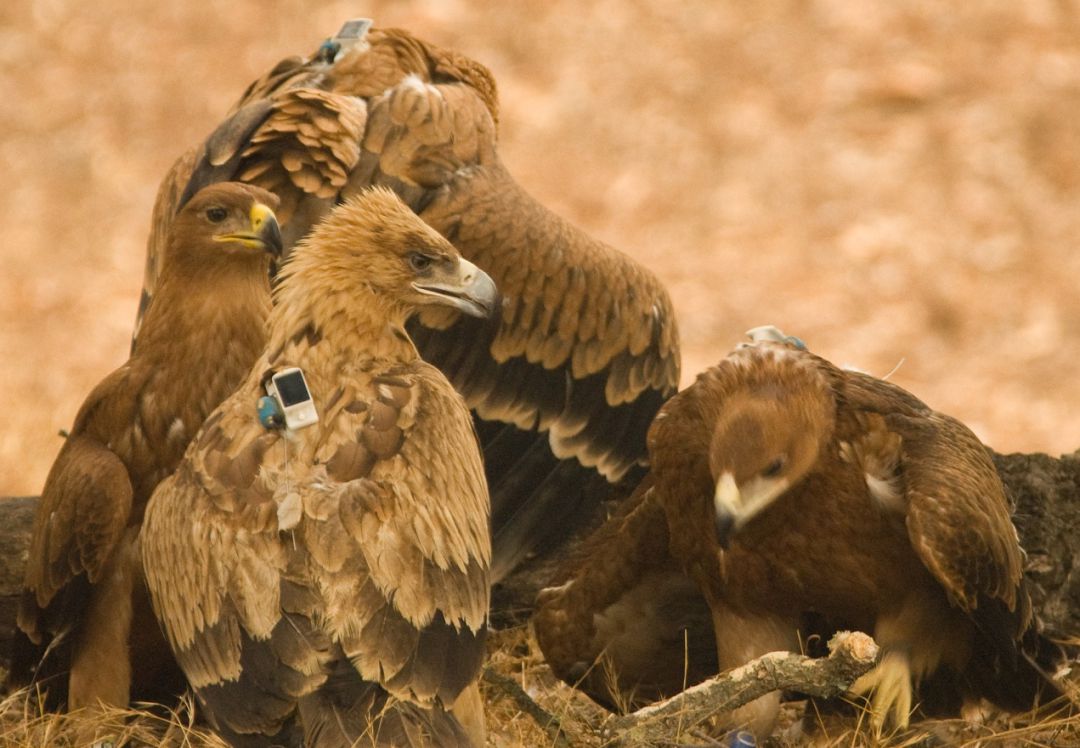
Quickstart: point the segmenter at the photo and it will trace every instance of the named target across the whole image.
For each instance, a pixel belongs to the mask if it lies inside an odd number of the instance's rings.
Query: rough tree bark
[[[1043,454],[993,454],[994,460],[1013,505],[1013,517],[1022,545],[1027,553],[1026,575],[1030,583],[1033,602],[1049,634],[1063,637],[1080,637],[1080,574],[1077,570],[1080,553],[1080,452],[1056,458]]]
[[[1014,520],[1023,546],[1028,553],[1027,576],[1031,582],[1033,601],[1049,633],[1062,636],[1080,636],[1080,524],[1080,452],[1056,458],[1043,454],[993,454],[994,459],[1014,507]],[[37,499],[33,497],[0,499],[0,665],[6,666],[31,529]],[[539,586],[546,580],[537,579],[534,584],[522,585],[503,594],[513,597],[513,608],[529,610]]]
[[[23,571],[26,564],[33,518],[38,501],[36,497],[0,499],[0,664],[6,671],[10,658],[11,643],[15,630],[15,617],[22,588]]]

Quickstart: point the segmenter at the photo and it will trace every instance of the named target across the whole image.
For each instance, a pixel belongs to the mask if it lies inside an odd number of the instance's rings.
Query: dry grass
[[[496,675],[482,683],[488,729],[487,748],[615,748],[620,736],[610,730],[611,715],[581,693],[556,680],[544,663],[536,643],[526,625],[493,633],[490,639],[488,666]],[[880,735],[871,729],[864,713],[853,707],[837,713],[822,714],[809,702],[784,703],[780,728],[768,744],[772,748],[811,746],[815,748],[909,748],[937,746],[964,748],[1067,748],[1080,746],[1080,714],[1069,712],[1011,715],[989,712],[970,722],[958,719],[922,722],[903,734]],[[189,698],[174,712],[113,709],[103,712],[62,715],[44,713],[32,697],[21,691],[0,701],[0,748],[107,748],[165,746],[172,748],[227,748],[224,742],[196,724],[196,711]],[[723,723],[718,719],[713,724],[685,726],[673,733],[669,746],[717,746],[717,736],[723,736]],[[537,711],[552,716],[559,727],[536,715]],[[505,686],[508,679],[521,689]],[[522,708],[522,700],[531,701],[529,708]],[[803,721],[806,709],[813,716]]]
[[[195,727],[193,703],[187,698],[173,713],[159,708],[152,711],[133,709],[116,709],[84,711],[63,715],[44,712],[35,698],[23,690],[0,700],[0,748],[79,748],[86,747],[106,748],[166,746],[178,748],[228,748],[227,743],[206,730]]]
[[[821,713],[812,702],[790,702],[783,705],[781,723],[769,745],[773,748],[812,746],[816,748],[913,748],[917,746],[956,746],[960,748],[1071,748],[1080,746],[1080,713],[1071,707],[1026,714],[1008,715],[988,709],[969,720],[958,719],[925,721],[914,725],[908,732],[883,735],[872,730],[866,713],[853,706],[834,713]],[[552,677],[527,626],[499,632],[492,638],[489,665],[499,673],[513,677],[538,705],[557,719],[569,746],[595,748],[618,745],[619,734],[612,734],[607,726],[612,716],[584,696]],[[489,734],[488,745],[503,748],[521,746],[557,748],[550,731],[541,730],[536,720],[523,713],[502,690],[485,687]],[[686,725],[672,734],[671,746],[717,745],[717,737],[724,734],[722,720],[708,725]],[[808,709],[810,716],[804,721],[803,716]]]
[[[812,730],[805,737],[793,738],[780,737],[772,744],[779,748],[794,746],[813,746],[817,748],[877,748],[884,745],[893,748],[908,748],[936,746],[952,746],[956,748],[1008,748],[1031,747],[1064,748],[1080,746],[1080,715],[1071,714],[1067,715],[996,715],[982,723],[958,719],[928,721],[916,724],[909,731],[883,735],[869,728],[865,720],[858,717],[844,720],[817,719]]]

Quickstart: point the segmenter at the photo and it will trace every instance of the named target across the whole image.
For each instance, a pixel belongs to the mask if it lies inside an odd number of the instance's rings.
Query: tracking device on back
[[[295,430],[315,424],[318,420],[318,415],[304,376],[302,370],[295,367],[291,367],[274,374],[266,387],[268,394],[279,402],[284,416],[286,429]]]

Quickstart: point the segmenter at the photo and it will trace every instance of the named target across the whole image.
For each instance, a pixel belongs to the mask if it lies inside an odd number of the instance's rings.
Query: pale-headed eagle
[[[47,478],[35,518],[17,624],[29,640],[16,639],[10,683],[22,685],[36,679],[48,687],[52,706],[66,701],[71,709],[102,703],[124,707],[132,698],[157,699],[178,694],[184,686],[154,621],[143,585],[136,540],[146,504],[156,485],[175,469],[204,418],[241,382],[266,342],[265,324],[271,301],[268,274],[271,256],[281,252],[281,234],[271,207],[278,199],[263,189],[240,183],[221,183],[199,191],[180,211],[162,242],[162,267],[157,292],[145,315],[138,345],[127,362],[104,379],[86,398]]]
[[[649,431],[650,482],[593,549],[564,586],[543,591],[536,623],[541,644],[562,677],[578,675],[606,647],[613,662],[639,663],[614,636],[597,630],[597,622],[620,616],[618,608],[632,603],[638,587],[660,574],[694,581],[711,613],[720,670],[735,666],[772,649],[798,649],[797,631],[806,617],[871,633],[883,650],[882,662],[853,686],[854,693],[868,695],[877,725],[905,726],[917,705],[929,712],[957,711],[964,700],[984,697],[1006,709],[1025,710],[1060,693],[1049,678],[1057,650],[1040,636],[1023,576],[1023,557],[1002,485],[984,445],[958,420],[934,411],[903,389],[865,374],[840,369],[806,350],[796,338],[741,346],[664,405]],[[753,705],[741,714],[762,735],[770,731],[776,698]],[[646,664],[618,686],[630,690],[636,677],[649,689],[659,679],[670,692],[672,676]],[[662,647],[655,631],[634,646],[650,652]],[[613,695],[591,682],[603,701]],[[685,604],[689,595],[672,593]]]
[[[280,216],[287,248],[338,202],[372,185],[386,185],[470,260],[492,275],[504,299],[498,314],[488,319],[475,319],[452,309],[424,310],[408,328],[422,356],[445,373],[475,413],[492,499],[493,577],[497,582],[531,553],[543,553],[596,516],[598,503],[612,495],[611,484],[628,475],[633,486],[643,470],[646,428],[664,399],[675,392],[679,379],[678,337],[669,295],[654,276],[630,258],[583,233],[539,204],[514,181],[497,152],[498,103],[494,78],[482,64],[398,30],[348,26],[309,57],[285,59],[248,88],[232,112],[205,141],[182,157],[162,183],[155,209],[144,290],[147,298],[155,292],[160,242],[178,206],[199,186],[227,178],[260,185],[281,196]]]
[[[477,686],[489,603],[491,553],[488,497],[475,432],[466,404],[438,369],[421,360],[404,327],[409,314],[438,305],[473,316],[489,315],[497,300],[493,281],[420,220],[391,191],[376,187],[346,200],[297,245],[278,277],[268,346],[240,388],[209,417],[175,474],[160,486],[149,504],[142,534],[142,551],[152,602],[178,660],[217,729],[235,741],[261,743],[282,732],[313,746],[383,745],[482,745],[483,721]],[[320,420],[296,431],[263,428],[255,413],[268,376],[293,366],[302,369]]]

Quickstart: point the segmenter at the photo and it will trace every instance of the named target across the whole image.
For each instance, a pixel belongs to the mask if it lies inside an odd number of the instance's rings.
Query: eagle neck
[[[139,512],[158,481],[173,470],[179,461],[188,442],[211,411],[241,384],[266,343],[266,320],[271,308],[267,262],[246,267],[228,263],[217,272],[203,271],[186,275],[167,271],[148,308],[129,365],[133,382],[142,384],[130,393],[135,400],[130,429],[142,437],[129,443],[144,444],[144,448],[130,451],[125,458],[135,482],[135,512]],[[104,439],[117,439],[112,427],[102,426]]]
[[[171,272],[166,269],[160,286],[149,305],[136,346],[136,354],[149,360],[192,361],[192,357],[199,358],[201,350],[229,344],[250,347],[249,342],[259,341],[259,348],[266,338],[266,323],[270,310],[269,261],[265,256],[250,262],[233,262],[200,266],[188,264]]]
[[[304,341],[309,349],[324,340],[333,341],[332,350],[349,352],[351,358],[361,351],[364,357],[403,363],[411,362],[419,358],[416,348],[404,329],[407,307],[388,298],[364,282],[355,283],[346,291],[336,289],[317,273],[299,269],[283,281],[276,294],[275,305],[270,318],[270,362],[299,353],[294,347]]]

